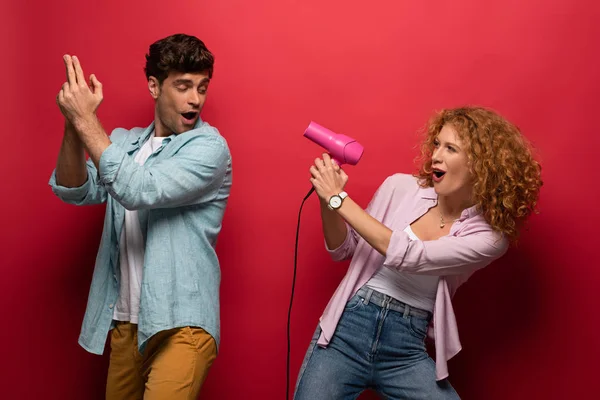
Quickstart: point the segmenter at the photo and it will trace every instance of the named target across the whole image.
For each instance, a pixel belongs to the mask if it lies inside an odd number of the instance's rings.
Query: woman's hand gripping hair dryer
[[[333,161],[340,165],[347,164],[356,165],[362,156],[364,151],[364,147],[354,139],[342,134],[337,134],[326,128],[321,126],[315,122],[311,122],[305,131],[304,136],[324,148],[330,155]],[[305,197],[305,199],[309,197],[314,190],[314,186]]]

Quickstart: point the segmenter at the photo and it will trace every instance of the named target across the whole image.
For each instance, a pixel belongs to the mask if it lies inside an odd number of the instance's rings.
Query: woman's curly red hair
[[[455,129],[461,140],[465,143],[473,180],[473,200],[493,229],[504,234],[512,242],[516,242],[523,223],[536,209],[540,189],[542,185],[540,164],[533,158],[531,145],[517,127],[494,111],[480,107],[464,107],[453,109],[445,109],[435,115],[429,122],[421,148],[421,167],[416,175],[422,187],[432,187],[432,154],[435,140],[444,125],[449,124]]]

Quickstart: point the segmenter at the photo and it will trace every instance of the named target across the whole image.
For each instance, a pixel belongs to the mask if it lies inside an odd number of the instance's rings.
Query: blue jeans
[[[341,400],[356,399],[362,391],[369,388],[374,390],[386,399],[461,399],[447,380],[436,382],[435,363],[427,354],[425,344],[426,331],[431,317],[429,312],[411,307],[377,291],[363,286],[348,302],[328,347],[323,348],[316,345],[321,330],[319,325],[314,334],[298,376],[294,400]]]

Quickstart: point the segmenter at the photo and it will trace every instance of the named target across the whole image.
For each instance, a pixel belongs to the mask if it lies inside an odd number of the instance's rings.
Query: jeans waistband
[[[373,303],[383,308],[387,307],[388,309],[402,313],[406,316],[411,315],[420,318],[429,319],[433,316],[431,312],[414,307],[399,301],[389,296],[365,286],[363,286],[358,290],[356,294],[365,300],[365,304]]]

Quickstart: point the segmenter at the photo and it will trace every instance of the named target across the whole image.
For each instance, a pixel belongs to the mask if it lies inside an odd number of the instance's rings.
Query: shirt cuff
[[[341,245],[334,249],[330,249],[327,245],[327,241],[324,241],[326,250],[327,250],[333,260],[338,261],[344,259],[348,253],[352,248],[354,244],[353,241],[353,236],[352,229],[346,222],[347,234],[344,241]]]
[[[67,202],[74,202],[81,201],[87,194],[90,188],[90,182],[89,175],[85,182],[85,183],[78,187],[67,187],[59,185],[56,180],[56,169],[52,173],[52,174],[48,183],[51,187],[52,191],[61,199]]]
[[[407,233],[403,231],[399,230],[393,230],[388,247],[386,253],[386,257],[383,265],[387,267],[392,268],[398,269],[402,263],[407,252],[410,239]]]

